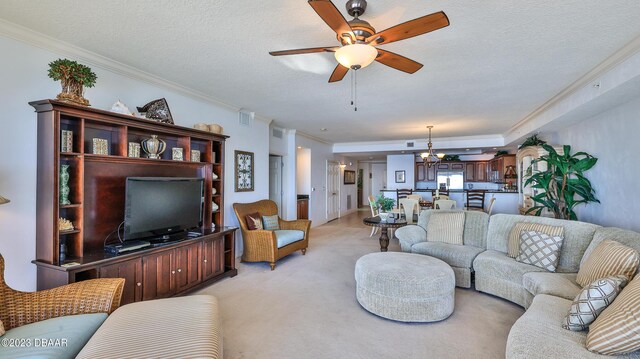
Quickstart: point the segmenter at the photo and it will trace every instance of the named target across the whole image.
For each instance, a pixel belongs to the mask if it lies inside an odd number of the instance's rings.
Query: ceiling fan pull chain
[[[350,105],[353,106],[354,104],[354,72],[356,71],[352,71],[351,74],[350,88],[351,94],[351,98]]]
[[[357,111],[357,71],[354,70],[353,72],[354,84],[354,96],[353,94],[354,100],[354,111],[358,112]]]

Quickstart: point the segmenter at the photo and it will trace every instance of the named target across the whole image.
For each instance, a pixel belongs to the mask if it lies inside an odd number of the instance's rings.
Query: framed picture
[[[400,171],[395,171],[395,183],[405,183],[406,181],[405,174],[405,170],[398,170]]]
[[[254,191],[254,152],[237,151],[237,149],[234,153],[235,163],[235,191],[237,192]]]
[[[355,171],[351,170],[344,170],[344,184],[355,184],[356,177],[355,173],[356,175]]]

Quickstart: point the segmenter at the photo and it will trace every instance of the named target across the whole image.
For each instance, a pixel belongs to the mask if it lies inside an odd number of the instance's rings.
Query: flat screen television
[[[202,223],[202,212],[203,178],[147,177],[127,177],[126,182],[124,232],[124,240],[149,239],[157,238],[199,227]]]

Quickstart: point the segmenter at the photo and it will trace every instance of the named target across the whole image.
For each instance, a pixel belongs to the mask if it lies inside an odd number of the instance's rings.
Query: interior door
[[[338,163],[331,161],[327,161],[327,189],[326,193],[327,199],[327,222],[338,218],[340,214],[340,167]]]
[[[282,179],[282,157],[270,155],[269,158],[269,199],[273,201],[277,204],[278,210],[278,215],[282,218],[282,198],[283,194]]]

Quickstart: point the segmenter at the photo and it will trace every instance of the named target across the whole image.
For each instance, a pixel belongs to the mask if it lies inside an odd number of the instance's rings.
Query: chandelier
[[[434,154],[432,148],[431,133],[433,126],[426,126],[429,130],[428,145],[428,151],[426,152],[421,153],[420,155],[423,160],[424,164],[430,168],[431,167],[444,158],[445,154],[443,153]]]

